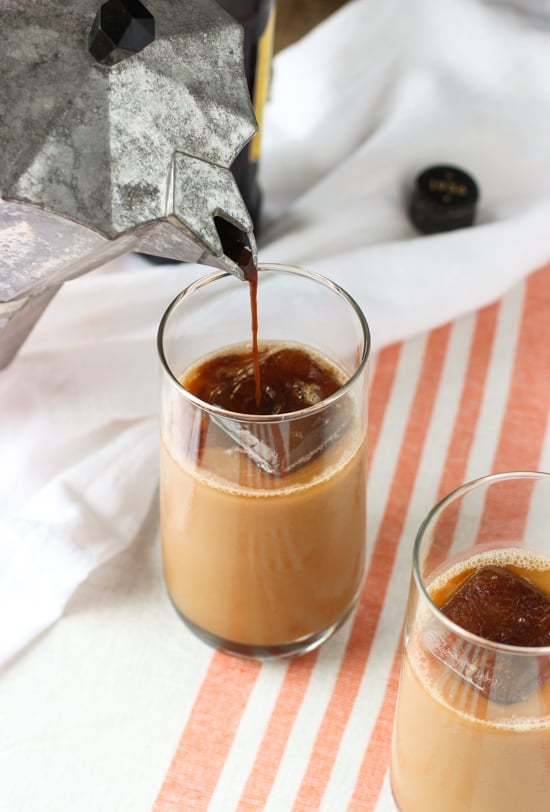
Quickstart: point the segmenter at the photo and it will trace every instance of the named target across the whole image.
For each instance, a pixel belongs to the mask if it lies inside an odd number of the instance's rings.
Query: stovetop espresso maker
[[[243,69],[243,29],[212,0],[109,0],[101,4],[95,0],[31,0],[0,0],[0,76],[0,368],[8,364],[62,283],[131,250],[223,268],[242,278],[242,269],[225,253],[215,221],[218,217],[240,232],[256,256],[252,221],[229,167],[257,128]]]

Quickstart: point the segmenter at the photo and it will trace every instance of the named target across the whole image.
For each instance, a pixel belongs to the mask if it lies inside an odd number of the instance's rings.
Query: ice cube
[[[342,385],[343,379],[336,367],[310,353],[306,349],[292,346],[274,347],[267,346],[260,354],[260,376],[263,400],[258,408],[255,403],[254,371],[249,363],[242,374],[233,374],[219,385],[223,395],[214,402],[230,411],[264,415],[294,414],[291,418],[270,422],[236,420],[229,415],[225,416],[212,415],[212,421],[232,439],[254,464],[270,475],[281,477],[296,470],[318,456],[343,435],[350,423],[353,413],[352,394],[346,393],[316,413],[303,415],[295,414],[316,405],[334,395]]]
[[[352,406],[349,397],[343,397],[318,414],[287,421],[263,424],[239,422],[229,418],[213,415],[211,419],[226,433],[257,466],[267,473],[279,477],[283,476],[296,470],[322,453],[344,434],[350,422],[352,414]]]
[[[440,608],[443,614],[463,629],[489,641],[513,646],[534,647],[550,645],[550,597],[529,581],[504,567],[489,565],[480,568],[466,579]],[[443,663],[490,700],[502,704],[518,702],[532,692],[550,676],[550,656],[498,650],[469,641],[449,632],[434,635],[433,630],[425,634],[425,642],[430,651]]]
[[[510,645],[531,647],[550,645],[550,597],[529,581],[504,567],[488,565],[477,570],[465,580],[441,607],[442,613],[455,623],[470,632],[491,641]]]

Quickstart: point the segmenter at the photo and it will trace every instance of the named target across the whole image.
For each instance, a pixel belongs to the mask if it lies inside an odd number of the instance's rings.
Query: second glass
[[[259,268],[258,301],[259,341],[262,381],[276,374],[278,383],[301,408],[289,412],[265,402],[280,395],[266,386],[262,389],[262,407],[233,411],[225,401],[209,402],[197,394],[196,382],[205,376],[224,392],[239,393],[236,403],[242,403],[251,382],[251,323],[248,285],[227,274],[215,273],[190,285],[169,307],[159,328],[159,349],[162,365],[161,420],[161,529],[164,576],[171,599],[182,619],[207,643],[234,654],[259,658],[290,656],[311,650],[328,638],[348,616],[356,603],[364,573],[365,535],[367,394],[366,373],[370,342],[367,324],[358,306],[341,288],[319,275],[292,266],[272,265]],[[323,387],[327,379],[333,382],[328,397]]]
[[[406,619],[403,661],[394,727],[391,778],[394,795],[400,812],[548,812],[550,802],[550,473],[512,472],[488,476],[462,486],[439,503],[428,516],[417,535],[413,556],[413,573]]]

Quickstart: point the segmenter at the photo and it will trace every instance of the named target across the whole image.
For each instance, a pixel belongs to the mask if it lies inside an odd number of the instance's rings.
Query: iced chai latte
[[[543,812],[550,808],[550,558],[544,550],[544,543],[528,545],[526,537],[516,546],[497,540],[496,547],[480,542],[466,557],[450,551],[447,566],[436,568],[419,595],[412,586],[402,671],[394,729],[391,778],[394,796],[401,812],[424,812],[431,809],[441,812]],[[517,517],[522,514],[525,535],[548,533],[548,525],[536,528],[540,519],[536,512],[549,507],[536,503],[536,487],[529,496],[525,490],[514,506],[511,480],[497,482],[485,487],[501,487],[503,500],[507,493]],[[484,523],[497,522],[494,516],[482,518],[482,534],[487,532]],[[550,478],[534,482],[550,487]],[[478,510],[487,509],[488,501],[481,500]],[[534,485],[524,476],[520,485]]]
[[[365,548],[366,437],[365,366],[369,343],[362,317],[348,298],[321,279],[296,269],[268,268],[260,271],[260,331],[269,337],[258,342],[255,353],[250,339],[247,294],[243,284],[222,274],[210,278],[173,303],[176,329],[171,333],[169,317],[164,324],[164,354],[172,371],[163,384],[161,467],[161,528],[164,574],[171,600],[186,623],[203,639],[231,653],[257,657],[286,656],[310,650],[325,640],[346,618],[356,602],[363,576]],[[325,329],[315,325],[325,312],[327,318],[341,320],[340,331],[332,346]],[[225,299],[216,297],[217,286],[227,287]],[[213,334],[211,318],[217,310],[219,325]],[[270,300],[262,310],[264,285]]]

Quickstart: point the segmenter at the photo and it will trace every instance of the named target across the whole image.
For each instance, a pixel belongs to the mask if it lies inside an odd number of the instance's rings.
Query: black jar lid
[[[479,194],[477,185],[473,178],[463,170],[450,165],[434,165],[421,172],[416,179],[409,206],[409,214],[413,223],[419,231],[425,234],[431,234],[453,230],[471,226],[474,221]]]

